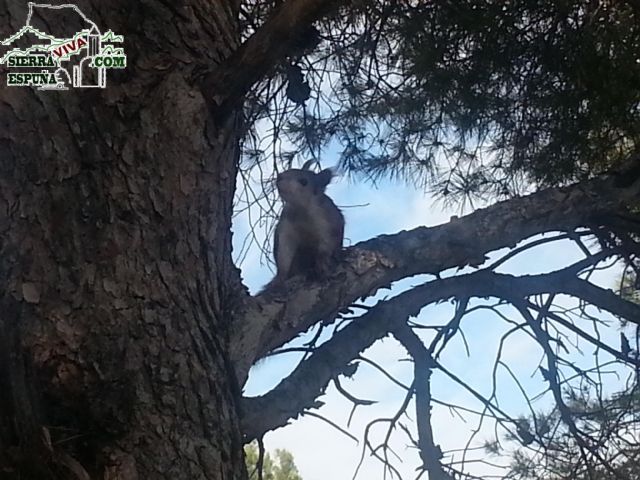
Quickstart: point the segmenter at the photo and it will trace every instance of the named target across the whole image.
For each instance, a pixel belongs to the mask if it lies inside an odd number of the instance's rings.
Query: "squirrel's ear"
[[[332,169],[325,169],[315,175],[317,186],[323,190],[330,182],[334,175]]]
[[[307,161],[302,165],[301,169],[304,170],[309,170],[311,166],[312,166],[314,162],[315,164],[315,160],[312,159]]]

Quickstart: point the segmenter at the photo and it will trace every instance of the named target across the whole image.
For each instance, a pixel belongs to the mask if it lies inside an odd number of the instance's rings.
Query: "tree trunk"
[[[29,87],[0,87],[0,383],[0,478],[201,479],[246,479],[237,411],[239,392],[227,354],[227,326],[239,279],[231,260],[231,211],[239,148],[235,115],[220,123],[212,121],[203,93],[190,80],[198,66],[215,64],[228,55],[238,42],[237,6],[218,1],[150,2],[79,0],[78,7],[104,31],[124,34],[128,65],[124,71],[108,71],[107,88],[41,92]],[[27,2],[0,0],[0,32],[3,39],[20,29],[27,19]],[[32,25],[44,31],[80,29],[86,27],[74,13],[49,11],[33,17]]]

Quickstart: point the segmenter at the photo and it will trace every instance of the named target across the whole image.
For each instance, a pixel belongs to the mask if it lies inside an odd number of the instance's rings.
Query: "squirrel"
[[[284,205],[276,226],[274,240],[274,255],[277,268],[277,273],[272,283],[277,283],[297,275],[304,275],[309,279],[325,278],[330,272],[332,264],[339,260],[342,251],[345,220],[341,211],[325,193],[325,189],[333,177],[332,169],[325,169],[316,174],[309,169],[314,160],[309,160],[299,169],[290,169],[277,175],[276,186]]]

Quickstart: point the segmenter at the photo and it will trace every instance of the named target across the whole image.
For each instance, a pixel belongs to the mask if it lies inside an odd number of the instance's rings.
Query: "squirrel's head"
[[[330,182],[333,176],[331,169],[325,169],[318,173],[312,172],[309,168],[313,161],[308,161],[299,169],[291,169],[280,173],[277,177],[276,184],[280,195],[284,202],[303,206],[312,201],[316,197],[324,193],[326,187]]]

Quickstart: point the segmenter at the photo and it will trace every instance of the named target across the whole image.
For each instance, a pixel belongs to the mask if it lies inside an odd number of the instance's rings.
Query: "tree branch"
[[[244,96],[256,82],[262,79],[290,53],[306,29],[314,22],[324,17],[341,4],[347,3],[346,0],[285,0],[276,8],[268,20],[228,58],[221,65],[217,65],[213,71],[206,72],[201,83],[204,95],[213,101],[216,118],[221,119],[238,106]],[[211,98],[211,92],[216,92],[215,96]]]
[[[605,351],[620,361],[633,364],[636,368],[640,368],[640,360],[631,357],[611,347],[597,338],[589,334],[553,312],[545,311],[544,315],[552,321],[561,325],[587,341],[596,347]],[[526,308],[540,312],[544,309],[541,307],[529,301],[525,303]]]
[[[330,380],[343,372],[349,362],[357,358],[360,353],[378,340],[407,322],[409,317],[417,315],[422,308],[430,304],[451,298],[490,297],[502,298],[511,302],[524,301],[528,296],[546,294],[562,294],[573,295],[578,292],[587,296],[580,297],[599,307],[624,316],[640,325],[640,305],[622,299],[611,292],[615,299],[609,297],[609,292],[575,276],[576,265],[585,265],[581,261],[562,270],[545,274],[520,277],[487,271],[481,271],[464,275],[435,280],[410,289],[388,300],[380,302],[360,317],[335,334],[331,340],[323,344],[274,389],[262,396],[243,399],[243,410],[242,427],[247,441],[286,424],[306,409],[320,406],[317,399],[324,391]],[[635,364],[631,358],[627,362]],[[604,298],[603,304],[597,303]]]
[[[305,409],[318,406],[316,399],[323,394],[328,383],[345,369],[346,365],[377,340],[385,336],[391,328],[407,318],[403,314],[407,304],[406,297],[401,299],[393,299],[380,304],[335,334],[331,340],[319,346],[309,358],[301,363],[293,372],[271,391],[262,396],[243,399],[243,407],[242,428],[247,442],[273,429],[286,425],[290,419],[295,418]]]
[[[442,452],[439,446],[435,444],[431,423],[432,398],[430,378],[435,364],[430,352],[425,347],[421,340],[406,323],[393,330],[393,335],[404,347],[414,360],[414,388],[419,452],[423,464],[421,468],[427,471],[431,480],[453,480],[452,476],[445,472],[441,462]]]
[[[558,409],[560,417],[577,443],[582,457],[587,468],[590,478],[594,477],[594,471],[593,466],[588,457],[587,452],[597,458],[601,465],[605,467],[609,473],[622,480],[622,479],[601,456],[597,449],[597,441],[592,439],[578,428],[574,420],[574,415],[563,399],[558,368],[558,358],[551,347],[549,334],[542,327],[542,321],[546,313],[545,311],[539,312],[538,317],[534,318],[527,309],[525,302],[521,301],[514,304],[533,331],[537,341],[544,351],[547,363],[547,369],[539,368],[548,383]]]
[[[422,227],[392,235],[383,235],[347,249],[345,261],[337,267],[333,277],[322,283],[306,283],[296,278],[286,284],[286,292],[282,296],[268,295],[246,298],[233,314],[236,322],[231,341],[232,360],[237,367],[238,379],[242,385],[252,363],[269,351],[282,345],[320,320],[335,317],[338,311],[362,297],[372,295],[376,290],[402,278],[418,274],[430,273],[435,274],[448,268],[483,264],[486,253],[505,247],[513,247],[520,241],[533,235],[554,231],[570,232],[579,227],[603,225],[611,215],[624,212],[628,205],[637,201],[640,191],[640,174],[632,165],[626,172],[601,177],[567,187],[546,189],[528,196],[501,202],[445,224],[430,228]],[[575,281],[561,286],[560,291],[571,285],[572,290],[564,293],[592,298],[614,313],[625,316],[635,311],[633,307],[617,300],[614,294],[583,281]],[[511,289],[513,281],[520,280],[511,277],[503,288]],[[540,283],[538,290],[545,292],[548,288]],[[524,277],[531,281],[537,277]]]

